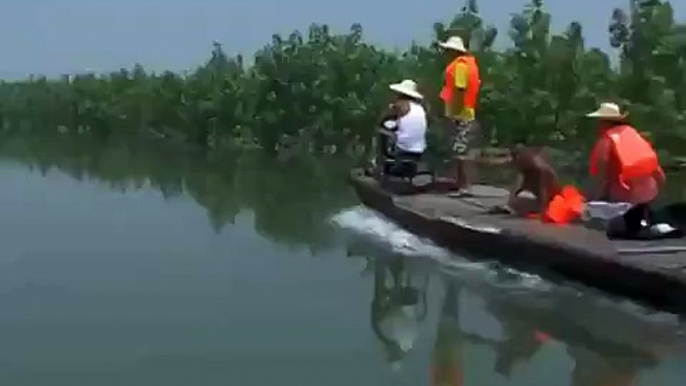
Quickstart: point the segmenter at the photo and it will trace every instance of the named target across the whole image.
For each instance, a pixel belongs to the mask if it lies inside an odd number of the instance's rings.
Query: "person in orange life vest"
[[[643,221],[651,222],[652,218],[650,203],[656,199],[665,180],[665,176],[656,153],[651,144],[634,128],[627,123],[626,118],[628,114],[623,113],[618,105],[613,103],[602,103],[599,109],[587,115],[587,117],[599,119],[598,139],[591,153],[589,162],[590,173],[596,180],[596,187],[595,198],[603,201],[620,202],[627,202],[635,205],[624,216],[626,230],[630,232],[638,232],[643,226]]]
[[[474,160],[478,143],[480,129],[476,117],[476,110],[481,83],[478,64],[474,56],[469,53],[461,37],[454,36],[438,45],[447,51],[453,58],[452,62],[446,67],[444,83],[440,96],[444,103],[445,109],[445,116],[452,122],[451,143],[455,159],[455,170],[457,182],[461,188],[467,188],[475,177],[475,169]]]

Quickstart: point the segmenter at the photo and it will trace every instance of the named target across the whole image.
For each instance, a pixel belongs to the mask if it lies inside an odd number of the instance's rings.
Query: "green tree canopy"
[[[496,145],[520,141],[577,149],[592,139],[591,122],[582,116],[603,100],[617,101],[630,110],[635,125],[652,136],[660,149],[677,153],[686,145],[686,25],[677,23],[670,2],[655,0],[632,0],[630,9],[618,9],[608,16],[608,38],[614,53],[585,47],[582,24],[574,22],[558,34],[552,31],[551,18],[542,0],[531,0],[520,13],[513,14],[505,35],[482,19],[476,0],[468,0],[451,20],[433,24],[433,42],[426,46],[415,43],[403,52],[384,50],[365,41],[361,25],[354,23],[346,33],[334,34],[326,25],[312,24],[306,33],[295,31],[288,36],[274,35],[271,41],[255,53],[253,65],[246,65],[242,57],[229,57],[219,43],[214,43],[210,58],[195,70],[184,74],[147,72],[139,65],[108,74],[65,75],[57,80],[34,76],[24,81],[0,83],[0,118],[5,132],[91,132],[100,138],[115,136],[152,135],[213,149],[250,146],[272,151],[285,147],[317,152],[339,152],[368,145],[378,116],[389,100],[388,84],[408,77],[419,81],[433,116],[439,116],[442,109],[438,96],[447,59],[436,43],[452,35],[462,36],[480,62],[483,81],[478,117]],[[504,35],[511,41],[507,49],[494,50],[494,43]],[[431,126],[441,126],[441,119],[435,119]]]

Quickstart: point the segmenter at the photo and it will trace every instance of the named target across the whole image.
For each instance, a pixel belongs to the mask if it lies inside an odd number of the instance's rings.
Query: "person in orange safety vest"
[[[460,188],[467,188],[475,177],[474,159],[476,155],[476,147],[478,143],[480,129],[476,117],[476,111],[481,82],[478,64],[474,56],[469,53],[462,39],[457,36],[452,36],[447,41],[437,44],[452,56],[452,62],[446,67],[444,83],[440,96],[444,103],[445,109],[445,116],[452,122],[451,143],[455,159],[455,176]]]
[[[599,119],[598,139],[590,155],[589,166],[591,176],[595,177],[597,189],[595,198],[600,200],[614,202],[627,202],[635,205],[624,216],[626,229],[630,232],[638,232],[646,223],[650,223],[652,219],[650,204],[656,199],[665,180],[665,176],[659,162],[658,156],[652,145],[633,127],[627,123],[626,118],[628,114],[623,113],[618,105],[614,103],[602,103],[599,109],[587,115],[587,117]]]

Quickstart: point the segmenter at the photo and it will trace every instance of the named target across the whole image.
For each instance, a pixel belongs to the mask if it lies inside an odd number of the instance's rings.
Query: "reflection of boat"
[[[518,367],[530,361],[539,350],[552,340],[563,343],[576,364],[571,375],[574,385],[628,384],[644,370],[655,367],[668,356],[681,356],[686,354],[684,343],[679,337],[679,327],[677,323],[646,320],[623,309],[618,305],[600,304],[597,297],[579,296],[572,291],[560,287],[548,292],[523,291],[517,292],[505,291],[484,282],[467,284],[455,278],[447,278],[446,291],[441,312],[433,356],[432,377],[434,385],[458,385],[464,382],[463,358],[467,343],[491,347],[495,354],[494,371],[509,378]],[[503,335],[501,339],[486,338],[463,330],[458,315],[466,311],[460,307],[460,296],[470,293],[484,301],[487,311],[501,323]],[[610,380],[624,380],[628,383],[606,383]]]
[[[502,204],[507,194],[505,190],[484,186],[475,186],[468,195],[458,197],[448,194],[425,193],[410,195],[394,195],[360,168],[351,172],[350,181],[363,203],[415,233],[433,239],[436,243],[454,250],[470,252],[489,258],[497,258],[506,263],[525,270],[548,271],[615,293],[648,302],[655,306],[678,312],[686,312],[686,240],[654,241],[609,241],[603,232],[575,225],[560,227],[529,220],[485,213],[490,207]]]
[[[579,291],[567,286],[534,285],[522,277],[494,267],[496,275],[486,274],[482,271],[475,276],[451,269],[440,270],[440,274],[445,280],[445,289],[436,328],[436,338],[432,361],[431,377],[434,385],[454,385],[463,383],[466,370],[464,360],[469,345],[483,345],[493,350],[495,355],[494,371],[509,378],[519,366],[532,360],[537,352],[549,342],[562,342],[576,363],[573,374],[575,385],[599,385],[598,380],[619,379],[623,376],[629,380],[637,374],[658,364],[668,357],[680,357],[686,354],[686,341],[680,337],[681,327],[675,315],[659,314],[648,314],[625,303],[617,303],[590,290]],[[379,328],[382,316],[392,314],[380,312],[380,305],[393,296],[396,308],[405,298],[410,305],[414,303],[412,294],[400,295],[403,290],[393,289],[393,283],[402,283],[402,279],[390,280],[393,273],[417,277],[432,272],[436,274],[442,263],[427,259],[401,257],[376,245],[354,240],[350,248],[369,259],[375,273],[375,290],[372,313],[372,327],[380,340],[384,342],[387,351],[397,363],[407,352],[400,349],[399,339]],[[461,302],[477,297],[486,309],[502,325],[502,334],[484,331],[477,326],[475,331],[466,331],[460,320],[474,312],[473,308],[463,308],[468,304],[474,307],[474,302]],[[417,325],[398,323],[398,326]],[[426,297],[426,292],[415,286]],[[436,302],[424,300],[424,304]]]
[[[517,324],[519,329],[527,328],[534,333],[561,341],[572,347],[579,347],[604,357],[611,358],[621,357],[630,358],[646,365],[653,365],[662,355],[678,353],[682,355],[686,354],[686,342],[678,338],[681,327],[676,320],[661,320],[629,311],[621,304],[611,303],[601,297],[588,292],[582,294],[565,287],[554,287],[545,291],[528,290],[524,291],[504,291],[496,286],[470,283],[467,289],[485,301],[491,314],[505,324]]]

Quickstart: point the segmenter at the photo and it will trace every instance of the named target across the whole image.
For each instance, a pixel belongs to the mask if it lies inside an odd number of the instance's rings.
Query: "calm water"
[[[0,268],[0,385],[445,385],[586,385],[683,385],[686,380],[686,340],[677,318],[569,285],[558,285],[491,264],[471,263],[416,238],[359,206],[343,179],[345,167],[321,160],[278,162],[255,156],[202,157],[159,145],[94,144],[54,139],[4,140],[0,168],[0,227],[4,230]]]

